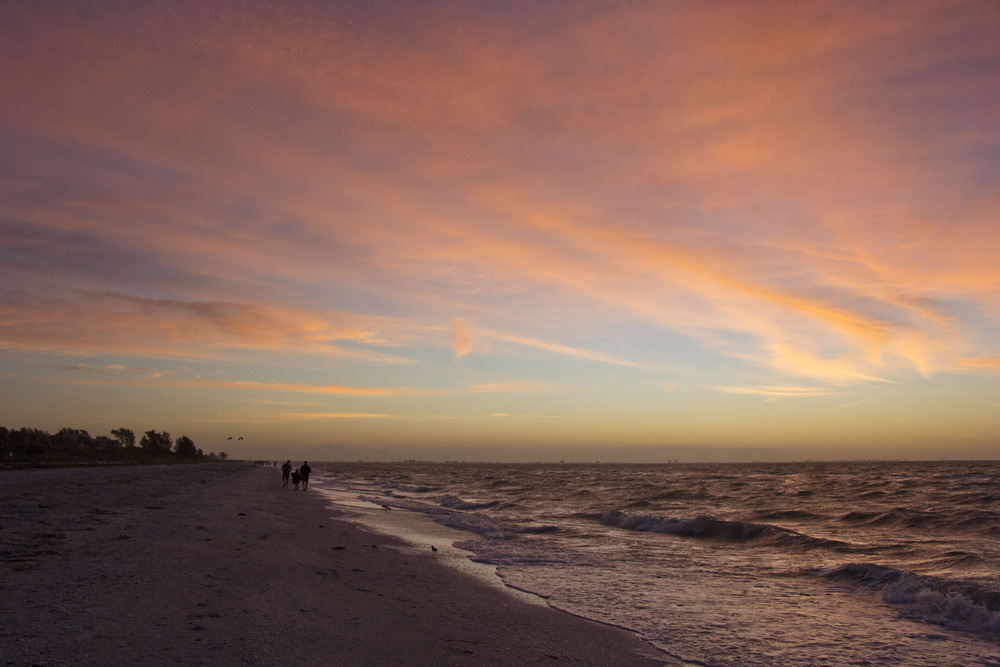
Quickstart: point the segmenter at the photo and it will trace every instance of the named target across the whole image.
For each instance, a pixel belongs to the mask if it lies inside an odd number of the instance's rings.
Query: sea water
[[[1000,667],[1000,463],[995,462],[847,463],[611,465],[593,464],[327,464],[313,476],[342,503],[379,508],[362,521],[375,521],[383,506],[419,514],[456,531],[446,537],[475,561],[492,564],[507,585],[543,597],[552,608],[631,629],[666,653],[695,665],[766,667],[801,665],[995,666]]]

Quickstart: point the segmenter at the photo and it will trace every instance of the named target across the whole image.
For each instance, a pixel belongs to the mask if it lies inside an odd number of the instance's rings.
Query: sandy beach
[[[434,554],[400,553],[390,538],[374,535],[336,518],[319,494],[281,489],[279,470],[235,462],[195,465],[0,471],[0,664],[21,666],[88,665],[652,665],[675,664],[631,633],[519,600],[436,561]]]

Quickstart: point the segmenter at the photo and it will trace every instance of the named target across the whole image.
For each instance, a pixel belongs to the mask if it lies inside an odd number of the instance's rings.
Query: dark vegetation
[[[48,465],[123,463],[157,463],[223,460],[229,458],[225,452],[205,454],[189,437],[183,435],[173,440],[168,432],[146,431],[138,442],[134,430],[125,427],[112,430],[110,435],[91,436],[85,429],[64,428],[53,434],[34,428],[9,429],[0,425],[0,467]]]

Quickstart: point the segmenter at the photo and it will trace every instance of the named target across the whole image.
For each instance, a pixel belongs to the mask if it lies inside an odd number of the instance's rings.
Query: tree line
[[[92,436],[84,429],[63,428],[54,434],[34,428],[9,429],[0,425],[0,451],[6,461],[41,458],[63,460],[221,460],[229,458],[225,452],[205,454],[188,436],[183,435],[174,440],[168,432],[146,431],[138,441],[135,432],[129,428],[113,429],[109,435]]]

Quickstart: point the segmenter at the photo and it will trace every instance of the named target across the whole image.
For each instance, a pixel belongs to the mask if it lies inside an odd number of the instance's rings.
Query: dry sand
[[[297,665],[676,665],[630,633],[517,599],[438,562],[433,554],[403,553],[392,548],[393,541],[337,520],[318,493],[281,489],[279,470],[238,463],[17,471],[0,471],[0,665],[34,666],[49,665]]]

